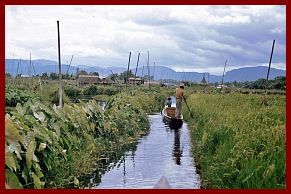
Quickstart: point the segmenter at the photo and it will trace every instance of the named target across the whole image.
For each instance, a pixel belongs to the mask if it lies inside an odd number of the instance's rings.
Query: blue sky
[[[247,66],[268,65],[273,39],[276,39],[272,67],[286,69],[286,6],[214,6],[149,6],[112,6],[43,6],[5,6],[5,52],[6,58],[17,58],[28,59],[31,52],[33,59],[47,59],[57,61],[57,19],[60,22],[62,63],[68,63],[72,55],[74,55],[73,65],[77,64],[104,67],[112,66],[127,67],[128,54],[132,51],[132,64],[136,63],[138,53],[141,52],[140,64],[146,63],[146,52],[150,51],[150,65],[154,62],[158,65],[170,67],[178,71],[185,71],[208,72],[219,75],[223,72],[224,61],[228,60],[227,71],[235,68]]]

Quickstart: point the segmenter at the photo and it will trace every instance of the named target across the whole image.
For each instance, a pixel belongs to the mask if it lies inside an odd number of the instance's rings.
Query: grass
[[[191,118],[186,107],[183,110],[186,120],[191,131],[191,136],[193,144],[193,151],[198,169],[201,173],[203,187],[208,188],[286,188],[286,118],[285,114],[286,110],[286,97],[282,95],[270,95],[266,96],[255,94],[238,94],[234,93],[226,94],[218,94],[200,93],[198,92],[190,95],[187,99],[188,104],[195,118]]]

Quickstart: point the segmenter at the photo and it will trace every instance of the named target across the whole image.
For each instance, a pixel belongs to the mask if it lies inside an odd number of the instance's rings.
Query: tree
[[[62,79],[69,79],[73,76],[72,75],[65,73],[67,74],[62,74]]]
[[[206,80],[204,76],[203,77],[203,78],[200,83],[202,84],[206,84]]]
[[[77,73],[80,75],[88,75],[88,74],[85,70],[81,70]]]
[[[77,71],[76,78],[80,77],[78,76],[80,75],[88,75],[88,73],[84,70],[79,70],[79,68],[77,68]]]
[[[189,81],[184,81],[184,85],[188,87],[192,86],[191,85],[191,82]]]
[[[278,76],[274,78],[274,81],[277,82],[286,82],[286,77],[284,76]]]
[[[130,69],[129,73],[128,71],[123,71],[125,72],[120,73],[120,77],[119,75],[120,80],[125,80],[126,81],[127,76],[129,77],[127,78],[134,77],[134,75],[131,71]],[[128,74],[126,73],[128,72]]]
[[[58,78],[58,74],[53,72],[51,72],[50,75],[50,79],[53,80],[57,80]]]
[[[50,77],[48,76],[47,72],[44,73],[42,73],[41,78],[41,79],[46,80]]]
[[[203,74],[203,78],[200,83],[202,84],[206,84],[207,82],[205,78],[205,74]]]
[[[119,79],[119,75],[116,73],[114,74],[112,74],[108,76],[108,79],[114,81]]]
[[[272,83],[271,82],[270,88],[274,89],[285,90],[286,90],[286,77],[284,76],[279,76],[275,78],[274,79]]]
[[[97,76],[99,76],[99,73],[97,72],[90,72],[90,75]]]

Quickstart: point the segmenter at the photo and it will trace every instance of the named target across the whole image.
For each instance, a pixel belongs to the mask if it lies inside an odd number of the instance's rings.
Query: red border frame
[[[288,12],[288,0],[257,0],[253,1],[249,0],[188,0],[167,0],[169,1],[161,0],[141,0],[137,1],[131,0],[101,0],[97,1],[91,0],[20,0],[0,0],[0,11],[1,19],[0,24],[1,26],[0,31],[1,37],[0,56],[2,62],[0,66],[1,78],[0,90],[2,98],[0,102],[1,108],[1,131],[0,140],[1,144],[0,159],[1,166],[0,171],[0,189],[1,193],[5,192],[10,193],[19,192],[30,193],[39,192],[39,190],[6,190],[5,187],[5,165],[5,150],[2,142],[5,142],[5,120],[4,122],[5,114],[5,50],[5,5],[71,5],[82,5],[95,4],[100,5],[104,4],[108,5],[144,4],[167,5],[176,5],[181,4],[188,5],[192,4],[209,5],[244,5],[248,4],[255,5],[286,5],[286,11]],[[254,193],[274,193],[272,192],[285,193],[288,191],[288,183],[287,174],[290,174],[288,168],[286,170],[286,189],[272,190],[263,190],[245,189],[227,190],[223,189],[219,190],[188,190],[184,189],[180,190],[147,190],[143,189],[139,190],[133,189],[124,189],[120,190],[116,189],[104,190],[80,190],[66,189],[65,191],[76,193],[87,192],[85,193],[94,192],[103,192],[107,193],[124,192],[128,193],[143,192],[156,192],[175,193],[178,191],[188,193],[192,192],[207,193],[217,192],[222,193],[228,193],[232,192],[239,193],[249,192]],[[288,124],[287,118],[290,113],[289,108],[289,104],[287,101],[289,94],[286,90],[286,138],[288,134],[287,132]],[[45,193],[56,192],[62,192],[62,189],[45,189],[40,191]],[[288,156],[287,152],[288,148],[288,141],[286,140],[286,168],[288,165]],[[287,55],[288,40],[286,36],[286,53]],[[286,67],[286,78],[288,79],[288,70]],[[286,55],[286,66],[288,59]],[[288,81],[287,82],[287,89],[289,86]],[[287,18],[286,19],[286,28],[287,26]],[[286,18],[289,15],[286,13]],[[287,28],[285,32],[288,32]]]
[[[131,4],[141,5],[145,4],[150,5],[178,5],[182,4],[187,5],[194,5],[198,4],[203,5],[217,5],[221,4],[232,5],[243,5],[247,4],[254,5],[266,5],[270,4],[279,5],[283,5],[287,4],[287,0],[251,0],[178,0],[180,1],[174,0],[167,0],[169,1],[161,0],[138,0],[140,1],[132,0],[98,0],[100,1],[92,0],[37,0],[2,0],[1,2],[6,5],[71,5],[69,4],[76,5],[89,5],[93,4],[100,5],[133,5]]]

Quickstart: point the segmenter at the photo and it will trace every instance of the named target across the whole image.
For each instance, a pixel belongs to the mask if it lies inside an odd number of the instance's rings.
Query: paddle
[[[193,114],[191,112],[186,100],[184,96],[183,98],[184,100],[189,112],[190,112],[192,118],[193,118]]]

